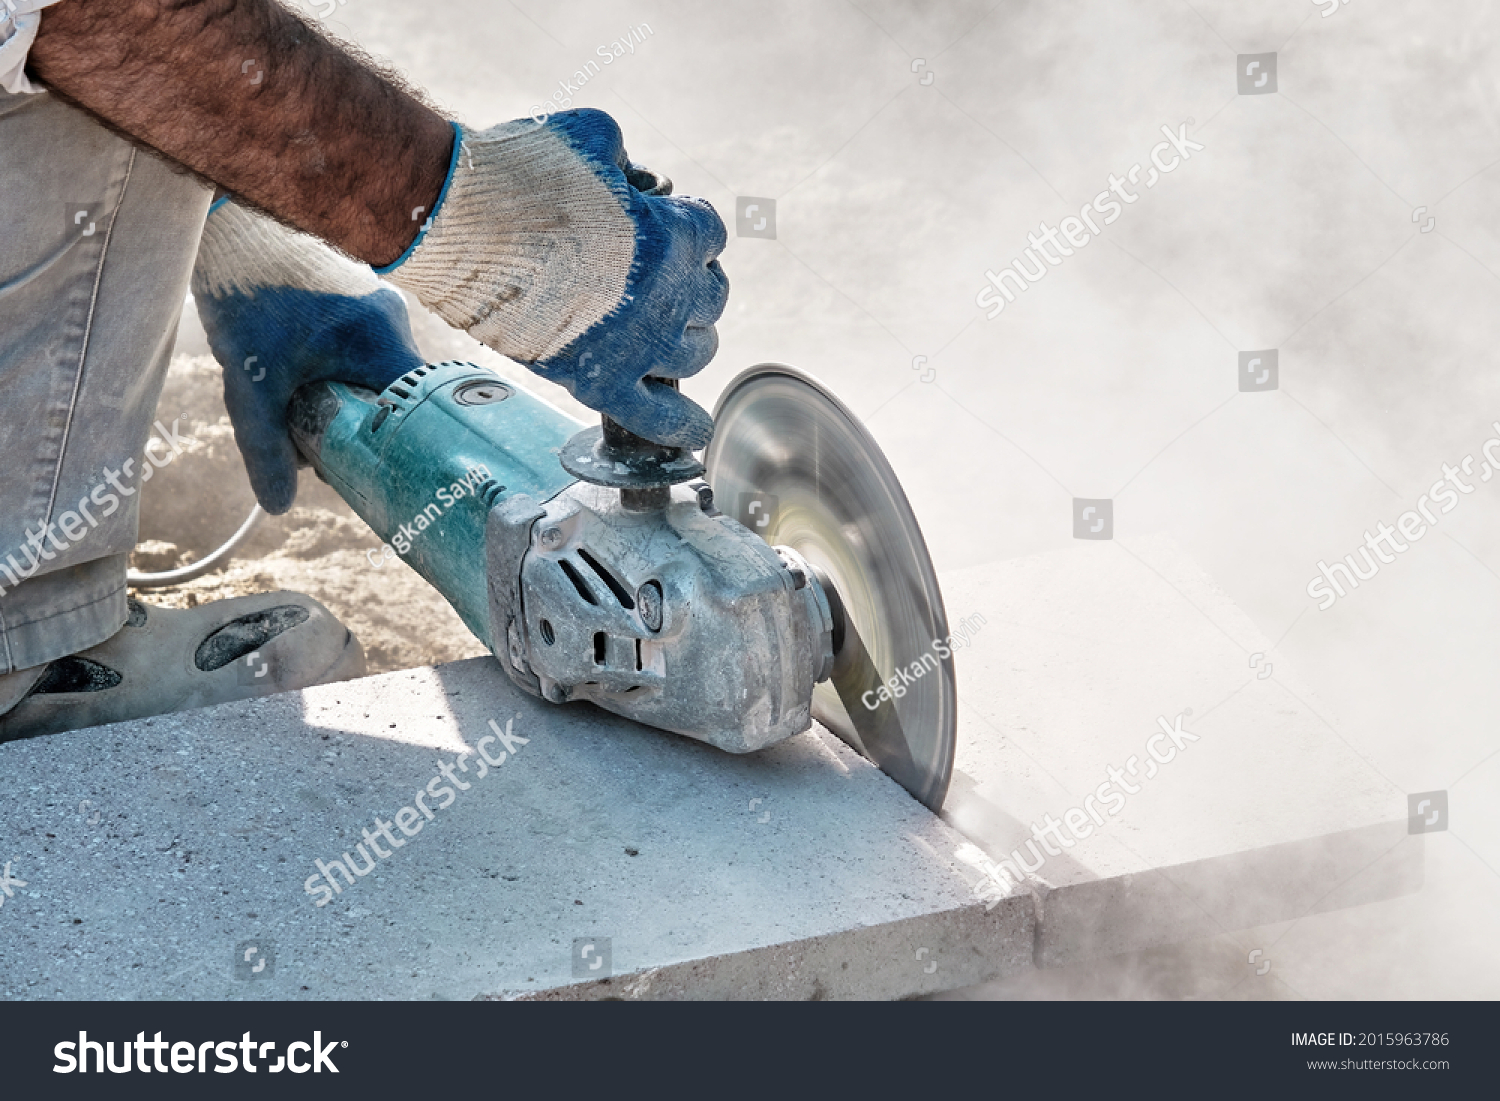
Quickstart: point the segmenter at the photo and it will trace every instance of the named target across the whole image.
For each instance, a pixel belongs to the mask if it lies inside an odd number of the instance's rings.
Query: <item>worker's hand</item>
[[[225,401],[255,495],[264,509],[273,515],[286,512],[295,500],[298,456],[288,433],[287,409],[291,396],[303,384],[326,380],[358,384],[377,391],[423,363],[412,337],[404,301],[398,291],[382,285],[369,268],[341,256],[322,243],[226,201],[210,211],[192,276],[192,290],[212,351],[224,369]]]
[[[662,443],[696,449],[706,446],[714,428],[709,413],[668,386],[642,381],[648,376],[682,379],[702,370],[718,351],[715,324],[725,306],[729,285],[716,258],[727,243],[724,224],[706,200],[642,195],[626,181],[629,164],[618,125],[598,110],[575,110],[551,116],[544,124],[527,118],[482,131],[464,133],[435,212],[413,211],[427,226],[404,256],[379,272],[410,291],[451,324],[569,390],[580,402],[612,416],[629,431]]]

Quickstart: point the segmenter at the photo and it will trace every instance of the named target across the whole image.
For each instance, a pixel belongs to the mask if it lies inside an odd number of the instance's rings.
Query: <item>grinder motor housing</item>
[[[833,672],[837,609],[814,570],[791,548],[773,547],[713,506],[712,489],[704,483],[678,484],[703,470],[693,459],[669,451],[638,457],[618,448],[620,433],[610,422],[591,432],[546,402],[471,364],[449,362],[417,368],[379,393],[340,383],[320,383],[300,389],[291,406],[292,439],[317,472],[416,571],[439,590],[520,688],[556,703],[583,699],[627,718],[744,754],[808,729],[814,687]]]

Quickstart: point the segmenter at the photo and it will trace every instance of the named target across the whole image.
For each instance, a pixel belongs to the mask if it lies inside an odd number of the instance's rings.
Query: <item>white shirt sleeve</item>
[[[24,71],[27,56],[40,24],[40,9],[58,0],[0,0],[0,88],[10,93],[25,93],[42,91],[26,78]]]

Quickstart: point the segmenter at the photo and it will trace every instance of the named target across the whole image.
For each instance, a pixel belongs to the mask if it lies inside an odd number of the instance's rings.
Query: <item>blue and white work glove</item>
[[[224,399],[255,495],[268,514],[282,514],[292,506],[297,488],[297,453],[288,433],[287,406],[299,386],[325,380],[360,385],[378,391],[424,362],[413,340],[404,299],[395,289],[383,285],[368,267],[342,256],[317,240],[221,199],[208,214],[190,286],[213,353],[224,369]]]
[[[447,181],[431,218],[405,255],[378,273],[414,294],[424,305],[491,348],[565,387],[579,402],[610,415],[628,430],[658,442],[693,449],[706,447],[714,429],[710,414],[666,384],[642,381],[649,376],[679,379],[694,375],[711,361],[719,343],[714,324],[724,311],[729,285],[716,258],[727,244],[724,223],[705,200],[644,195],[627,182],[628,160],[618,124],[601,110],[559,112],[540,125],[530,117],[476,132],[459,132]]]

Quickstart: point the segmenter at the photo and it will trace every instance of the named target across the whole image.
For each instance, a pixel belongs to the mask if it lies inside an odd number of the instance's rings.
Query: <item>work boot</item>
[[[46,665],[0,677],[0,742],[169,713],[361,677],[365,671],[364,650],[352,633],[318,602],[299,593],[275,592],[222,600],[191,609],[167,609],[129,600],[129,617],[123,629],[102,644]]]

